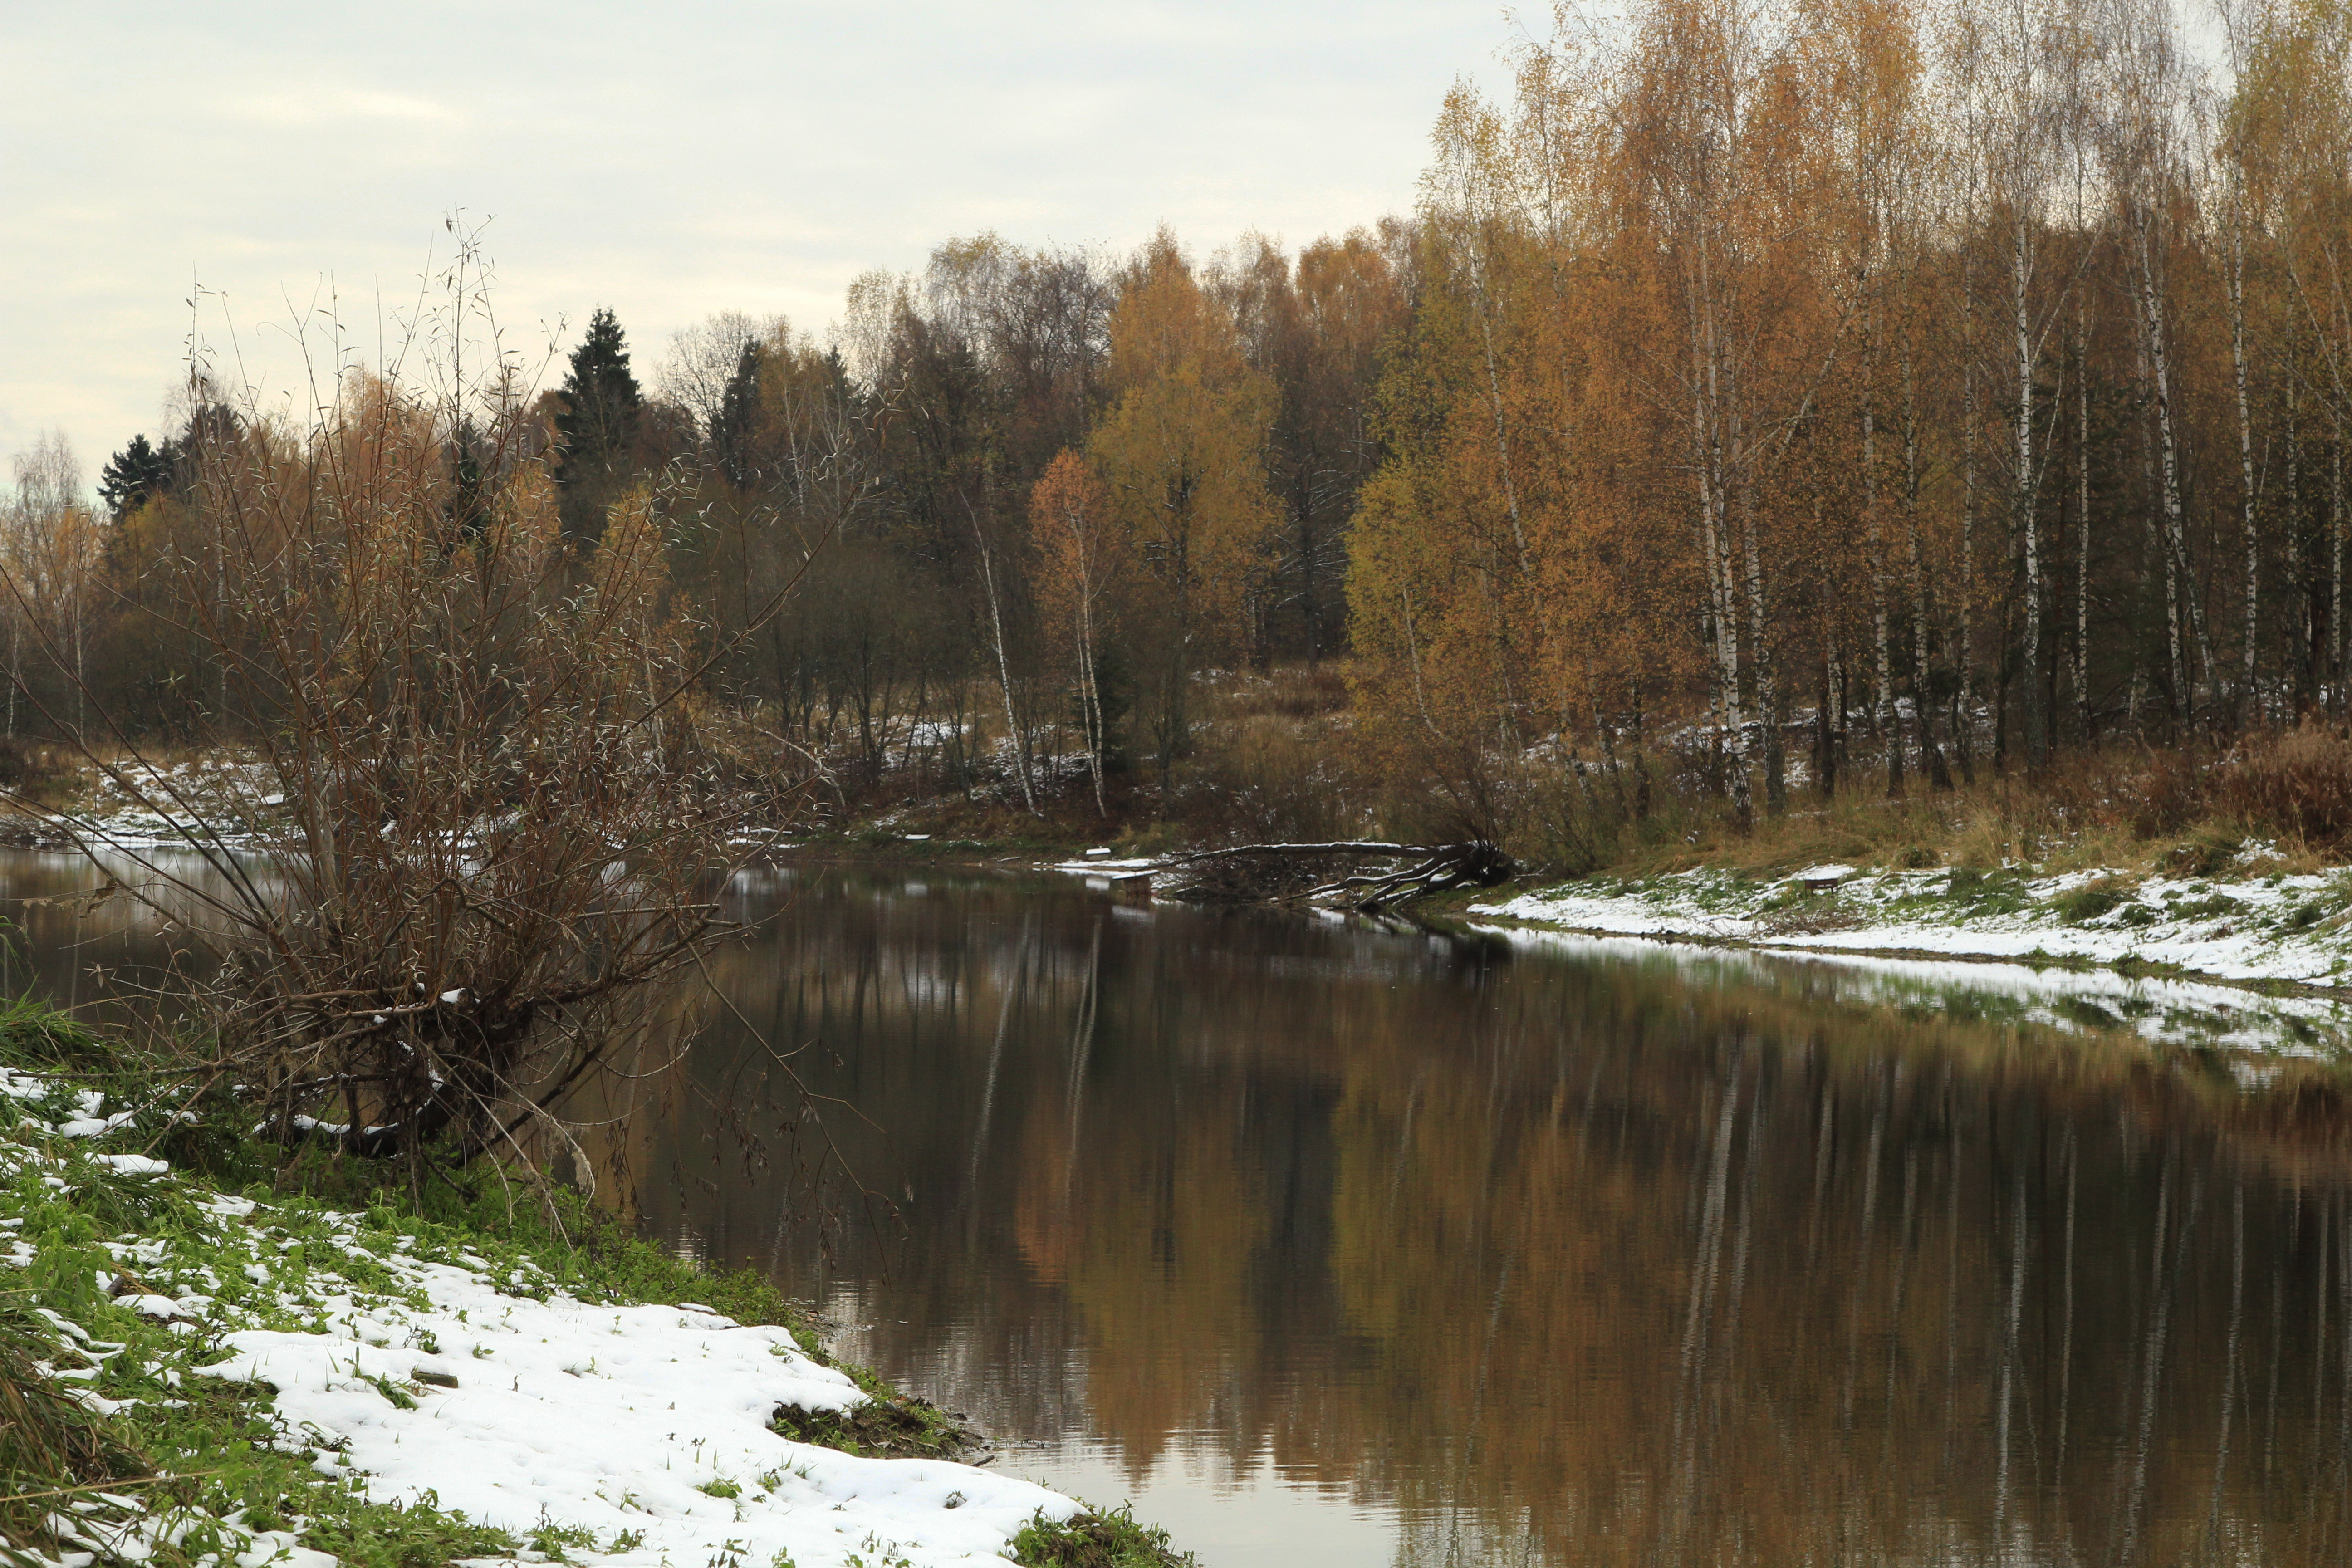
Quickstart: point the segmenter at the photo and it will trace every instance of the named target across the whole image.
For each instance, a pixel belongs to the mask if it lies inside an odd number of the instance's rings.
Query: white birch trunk
[[[983,581],[990,612],[994,653],[1000,679],[1000,691],[1024,803],[1033,815],[1039,814],[1030,775],[1027,738],[1018,723],[1011,684],[999,595],[992,573],[992,554],[976,515],[971,518],[983,571]]]
[[[2243,648],[2239,710],[2242,724],[2260,718],[2255,683],[2258,640],[2259,552],[2256,494],[2248,385],[2243,288],[2243,212],[2232,211],[2229,281],[2235,407],[2240,457],[2245,556]]]
[[[2088,603],[2092,554],[2092,526],[2090,503],[2087,304],[2078,294],[2076,304],[2076,433],[2077,526],[2075,617],[2073,680],[2078,740],[2086,746],[2093,738],[2093,722],[2088,689]]]
[[[2299,397],[2294,365],[2290,362],[2285,378],[2286,403],[2286,448],[2284,543],[2287,558],[2283,606],[2287,617],[2290,656],[2296,668],[2292,676],[2290,699],[2299,720],[2308,689],[2316,677],[2309,611],[2300,485]]]
[[[1885,523],[1880,502],[1876,456],[1875,385],[1880,329],[1875,298],[1872,300],[1861,395],[1861,420],[1864,501],[1869,548],[1875,684],[1874,716],[1883,745],[1886,791],[1891,795],[1902,792],[1904,769],[1900,730],[1893,692]],[[1874,276],[1868,284],[1874,291],[1878,282]]]
[[[1905,405],[1904,437],[1905,475],[1905,516],[1911,595],[1913,658],[1912,689],[1923,761],[1935,789],[1950,788],[1949,770],[1936,738],[1930,696],[1930,644],[1927,584],[1919,523],[1920,465],[1916,375],[1910,330],[1906,324],[1904,334],[1903,364]]]
[[[1958,712],[1953,739],[1965,778],[1972,772],[1974,709],[1973,602],[1975,580],[1975,533],[1978,507],[1978,459],[1979,423],[1975,346],[1975,299],[1972,268],[1967,289],[1968,345],[1964,350],[1963,382],[1963,433],[1961,544],[1958,619]]]
[[[2035,357],[2027,308],[2031,268],[2026,209],[2021,197],[2015,208],[2012,231],[2011,294],[2017,389],[2013,486],[2016,523],[2021,533],[2024,560],[2023,686],[2026,759],[2029,768],[2039,768],[2046,759],[2045,711],[2042,698],[2041,643],[2042,585],[2034,492],[2032,417],[2032,374]]]
[[[1693,428],[1700,498],[1701,547],[1706,562],[1716,638],[1716,676],[1735,808],[1743,827],[1752,819],[1752,793],[1748,773],[1739,676],[1737,583],[1733,567],[1724,454],[1724,409],[1712,291],[1712,276],[1704,236],[1698,236],[1696,287],[1690,305],[1693,358]]]
[[[2162,308],[2156,288],[2152,247],[2145,205],[2134,205],[2133,220],[2138,264],[2142,337],[2147,359],[2158,436],[2159,485],[2168,562],[2168,595],[2177,698],[2188,706],[2189,721],[2195,721],[2195,700],[2183,668],[2180,605],[2184,602],[2205,682],[2210,683],[2213,666],[2193,577],[2189,574],[2180,477],[2180,459],[2172,406],[2172,374]]]
[[[2330,489],[2330,527],[2331,582],[2329,622],[2329,648],[2338,711],[2344,709],[2345,660],[2344,583],[2345,530],[2343,465],[2344,429],[2340,416],[2336,419],[2332,447]]]

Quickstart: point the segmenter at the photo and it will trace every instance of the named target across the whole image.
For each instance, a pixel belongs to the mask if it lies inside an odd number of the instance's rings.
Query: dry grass
[[[1270,712],[1220,721],[1186,776],[1184,815],[1189,825],[1207,840],[1228,842],[1316,842],[1357,836],[1363,827],[1361,802],[1367,790],[1349,752],[1336,742],[1328,724],[1295,720]]]
[[[0,1301],[0,1539],[23,1543],[51,1540],[42,1521],[75,1492],[146,1474],[145,1462],[123,1446],[106,1423],[41,1371],[42,1356],[56,1353],[24,1304]]]
[[[2352,837],[2352,740],[2333,730],[2307,726],[2260,740],[2228,759],[2209,775],[2210,798],[2225,814],[2269,831],[2279,839],[2326,850],[2341,850]]]
[[[1343,661],[1327,661],[1315,666],[1283,664],[1265,672],[1235,671],[1223,673],[1213,682],[1209,713],[1211,724],[1271,717],[1295,721],[1322,720],[1346,711],[1349,705],[1349,666]]]
[[[1856,791],[1826,804],[1800,792],[1781,816],[1760,816],[1750,831],[1741,832],[1727,802],[1669,795],[1644,819],[1605,822],[1581,837],[1605,846],[1594,867],[1626,875],[1650,875],[1706,865],[1757,876],[1780,875],[1826,861],[1898,869],[1941,865],[1983,868],[2024,861],[2052,871],[2112,869],[2135,873],[2217,874],[2258,848],[2263,870],[2305,871],[2343,863],[2352,849],[2352,740],[2335,731],[2310,727],[2252,739],[2223,753],[2163,751],[2123,744],[2064,758],[2038,776],[1988,773],[1950,792],[1933,792],[1917,782],[1898,798]],[[1521,847],[1531,858],[1546,858],[1541,842]]]

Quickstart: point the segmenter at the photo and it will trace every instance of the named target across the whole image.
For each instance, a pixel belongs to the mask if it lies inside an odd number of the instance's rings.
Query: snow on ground
[[[187,844],[194,832],[210,841],[215,830],[247,810],[277,808],[284,804],[273,773],[261,762],[216,758],[169,763],[125,764],[124,773],[136,784],[136,795],[100,772],[89,774],[87,798],[68,814],[96,841],[133,850]],[[243,828],[233,828],[220,836],[230,841],[245,836]]]
[[[139,1205],[174,1212],[171,1223],[100,1244],[121,1277],[99,1276],[108,1296],[167,1330],[151,1363],[57,1313],[52,1373],[103,1415],[205,1376],[271,1384],[276,1447],[315,1454],[321,1480],[358,1486],[374,1502],[424,1500],[529,1541],[558,1530],[572,1562],[620,1568],[927,1568],[1001,1563],[1013,1536],[1036,1514],[1066,1520],[1079,1505],[1031,1483],[944,1460],[864,1458],[782,1437],[768,1426],[781,1406],[838,1412],[868,1398],[847,1376],[804,1353],[782,1328],[740,1325],[706,1308],[599,1303],[568,1293],[529,1261],[495,1264],[465,1247],[406,1234],[374,1217],[213,1194],[147,1154],[100,1152],[99,1142],[126,1124],[98,1095],[0,1068],[0,1207],[61,1200],[94,1185],[131,1184]],[[141,1559],[153,1540],[227,1525],[222,1565],[329,1568],[334,1559],[298,1546],[293,1533],[148,1510],[139,1499],[110,1494],[54,1517],[92,1551]],[[20,1213],[0,1217],[0,1269],[33,1265],[51,1240]]]
[[[317,1319],[326,1331],[245,1329],[226,1337],[230,1358],[204,1369],[212,1375],[275,1384],[277,1412],[296,1432],[315,1433],[323,1475],[359,1476],[375,1501],[435,1494],[440,1507],[523,1536],[550,1521],[586,1530],[600,1547],[580,1561],[632,1568],[736,1558],[746,1565],[789,1560],[803,1568],[845,1563],[995,1563],[1007,1542],[1037,1510],[1066,1518],[1076,1506],[1033,1484],[947,1461],[866,1459],[780,1437],[767,1426],[779,1405],[839,1411],[866,1400],[845,1375],[801,1353],[784,1329],[740,1325],[704,1309],[589,1305],[557,1291],[543,1301],[509,1294],[479,1270],[394,1256],[382,1259],[415,1297],[324,1297]]]
[[[1556,930],[1596,934],[1694,940],[1811,952],[2072,962],[2105,966],[2147,964],[2226,981],[2284,981],[2328,989],[2352,982],[2352,873],[2280,875],[2238,879],[2156,877],[2137,881],[2098,870],[2050,876],[2005,873],[1977,879],[1946,869],[1857,873],[1827,892],[1807,892],[1799,879],[1748,880],[1705,868],[1633,883],[1574,883],[1472,905],[1470,912]]]
[[[1474,929],[1509,939],[1519,945],[1571,957],[1671,964],[1695,981],[1769,983],[1799,970],[1827,982],[1822,1001],[1970,1015],[2061,1029],[2124,1028],[2161,1043],[2277,1056],[2331,1056],[2337,1042],[2352,1040],[2352,998],[2305,994],[2268,995],[2239,986],[1995,962],[1902,959],[1843,952],[1763,951],[1660,941],[1646,937],[1595,937],[1544,930],[1479,923]]]
[[[1091,887],[1105,888],[1114,882],[1149,877],[1162,868],[1162,861],[1150,858],[1118,858],[1100,856],[1052,864],[1044,868],[1087,879]]]

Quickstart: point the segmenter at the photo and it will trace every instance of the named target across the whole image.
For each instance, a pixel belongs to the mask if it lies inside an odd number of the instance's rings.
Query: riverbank
[[[2333,998],[2352,988],[2352,871],[2257,839],[2198,844],[2198,871],[2156,870],[2146,855],[2136,863],[2083,864],[2079,852],[2057,868],[2009,859],[1988,869],[1970,864],[1806,863],[1743,841],[1748,858],[1715,855],[1688,868],[1563,879],[1531,874],[1507,887],[1418,900],[1418,914],[1496,929],[1868,959],[2010,964],[2180,980]],[[1170,831],[1091,842],[1051,834],[1033,838],[972,838],[869,822],[852,834],[805,835],[765,846],[824,859],[992,872],[1055,872],[1133,894],[1166,894],[1181,851]],[[171,824],[118,802],[93,816],[109,840],[134,848],[184,843]],[[212,763],[186,763],[189,799],[203,800]]]
[[[2270,868],[2259,847],[2239,855],[2231,876],[2168,876],[2096,868],[2039,875],[2030,868],[1901,869],[1817,865],[1785,876],[1753,876],[1711,867],[1639,879],[1596,879],[1493,891],[1460,901],[1465,917],[1553,931],[1864,956],[2005,962],[2202,979],[2332,994],[2352,981],[2352,871],[2289,872]]]
[[[1507,884],[1405,899],[1396,907],[1415,918],[1518,931],[1876,959],[1988,963],[2192,980],[2326,998],[2352,994],[2352,868],[2304,868],[2258,842],[2223,857],[2212,874],[2165,873],[2121,866],[2049,870],[2012,862],[1992,868],[1811,864],[1787,870],[1710,864],[1643,876],[1592,876],[1568,880],[1529,872]],[[1195,858],[1120,856],[1101,847],[1041,867],[1097,887],[1164,891],[1171,880],[1192,873]],[[1348,890],[1306,900],[1347,909]]]
[[[0,1390],[12,1419],[0,1426],[0,1560],[59,1568],[102,1563],[422,1568],[450,1562],[565,1561],[622,1568],[889,1568],[1003,1563],[1175,1563],[1156,1533],[958,1458],[986,1457],[967,1426],[828,1357],[806,1320],[761,1279],[705,1273],[633,1238],[573,1198],[488,1190],[472,1207],[421,1215],[387,1194],[333,1201],[268,1179],[263,1153],[170,1096],[107,1068],[101,1045],[52,1013],[21,1005],[0,1020]]]
[[[2330,997],[2352,982],[2352,869],[2303,838],[2282,846],[2231,818],[2148,838],[2114,826],[2059,831],[2066,789],[2045,795],[1852,801],[1727,837],[1718,823],[1675,847],[1628,840],[1616,868],[1570,880],[1533,873],[1507,888],[1419,900],[1420,913],[1504,929],[1876,959],[2003,963],[2188,980]],[[972,816],[904,809],[779,839],[745,839],[744,847],[912,866],[1065,873],[1133,894],[1167,894],[1178,862],[1199,837],[1166,821],[1075,837],[1086,825],[996,811]],[[253,788],[251,760],[195,754],[171,763],[162,778],[190,815],[217,819],[231,801],[271,803]],[[135,849],[185,842],[175,823],[137,805],[104,778],[83,779],[72,807],[107,840]],[[22,817],[15,825],[49,843],[56,826]],[[1805,850],[1852,852],[1854,860],[1807,860]]]
[[[1407,900],[1397,918],[1579,957],[1634,961],[1662,955],[1717,973],[1730,960],[1810,963],[1841,972],[1833,984],[1908,1010],[2078,1028],[2122,1028],[2154,1043],[2352,1060],[2352,869],[2288,869],[2264,845],[2240,851],[2218,875],[2166,875],[2111,867],[2046,872],[2014,864],[1993,870],[1811,865],[1785,874],[1713,865],[1643,877],[1523,878],[1503,886]],[[1098,889],[1153,890],[1173,868],[1160,859],[1101,857],[1050,867]],[[1339,894],[1319,913],[1337,919],[1346,911]]]

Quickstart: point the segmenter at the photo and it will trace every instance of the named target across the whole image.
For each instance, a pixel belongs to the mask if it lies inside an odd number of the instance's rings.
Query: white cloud
[[[396,9],[251,3],[226,9],[16,0],[0,25],[0,454],[61,425],[93,469],[136,429],[156,430],[165,394],[182,374],[195,284],[225,295],[248,354],[280,386],[295,377],[261,329],[330,278],[372,327],[377,299],[410,299],[453,207],[489,216],[502,314],[521,334],[611,304],[650,369],[671,331],[721,308],[782,311],[821,330],[857,271],[917,268],[938,240],[990,227],[1018,240],[1136,245],[1164,219],[1203,253],[1251,227],[1299,242],[1409,208],[1441,96],[1457,74],[1486,71],[1513,30],[1493,1],[1200,0],[1191,4],[966,3],[416,4]]]

